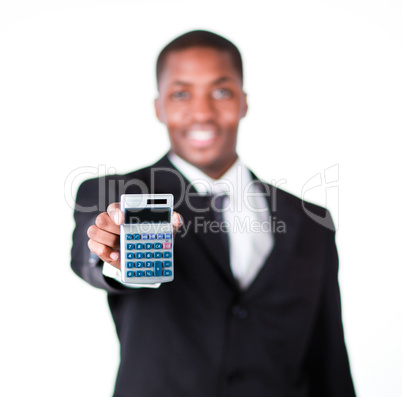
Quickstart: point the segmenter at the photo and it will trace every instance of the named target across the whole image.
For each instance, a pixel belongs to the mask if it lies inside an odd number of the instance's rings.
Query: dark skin
[[[214,179],[218,179],[227,171],[237,158],[236,149],[237,132],[240,120],[246,115],[247,109],[246,95],[243,90],[241,78],[238,72],[233,66],[229,54],[210,48],[193,47],[185,50],[170,53],[166,60],[159,84],[159,95],[155,102],[156,113],[159,120],[167,127],[171,144],[171,150],[184,159]],[[191,131],[207,131],[211,139],[198,141],[191,135]]]
[[[237,160],[236,145],[239,122],[247,114],[247,99],[242,87],[241,77],[232,64],[230,54],[210,48],[192,47],[187,49],[170,53],[167,58],[159,82],[159,95],[155,101],[156,116],[167,127],[172,151],[214,179],[220,178],[233,164]],[[98,255],[100,259],[120,269],[120,226],[123,222],[123,214],[119,208],[119,203],[112,203],[106,211],[98,216],[94,225],[88,228],[88,245],[91,251]],[[180,214],[174,213],[172,219],[174,235],[183,222]]]

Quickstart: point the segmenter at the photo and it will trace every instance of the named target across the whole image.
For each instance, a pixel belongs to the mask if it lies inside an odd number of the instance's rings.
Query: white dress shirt
[[[274,241],[270,226],[270,215],[267,201],[257,183],[253,180],[250,172],[244,164],[238,159],[222,177],[216,180],[210,177],[197,168],[173,153],[168,156],[171,162],[192,185],[199,195],[225,193],[227,196],[222,213],[223,219],[229,226],[229,238],[230,264],[233,275],[242,289],[248,288],[253,281],[264,264],[274,245]],[[121,282],[120,271],[109,264],[104,262],[103,274]],[[158,288],[161,284],[123,284],[129,287],[136,288],[145,287]]]
[[[242,289],[246,289],[253,281],[264,264],[266,259],[272,250],[274,242],[273,236],[270,231],[270,215],[267,201],[262,192],[258,182],[254,181],[248,168],[238,159],[223,176],[216,180],[210,177],[197,168],[173,153],[169,153],[169,159],[172,163],[192,185],[199,194],[212,194],[225,193],[228,197],[224,204],[224,208],[222,214],[229,227],[230,266],[234,277]]]

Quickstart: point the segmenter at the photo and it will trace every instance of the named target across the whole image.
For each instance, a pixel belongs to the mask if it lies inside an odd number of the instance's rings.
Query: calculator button
[[[134,248],[134,244],[126,244],[126,250],[133,250]]]
[[[155,261],[154,264],[154,273],[156,277],[161,276],[162,274],[162,262],[160,261]]]
[[[132,240],[133,239],[133,235],[131,234],[126,234],[126,240]]]
[[[136,261],[138,262],[135,262],[135,267],[138,268],[142,268],[144,265],[144,263],[140,261]]]
[[[127,271],[126,273],[127,277],[133,277],[134,275],[134,271]]]
[[[144,254],[142,253],[135,253],[135,258],[138,259],[142,259],[144,256]]]
[[[135,248],[138,250],[142,250],[144,245],[141,243],[137,243],[136,245],[135,243]]]
[[[153,248],[153,244],[151,243],[146,243],[145,245],[145,249],[147,249],[148,250]]]
[[[160,243],[155,243],[154,246],[155,249],[162,249],[162,244]]]
[[[160,252],[155,252],[154,254],[154,258],[162,258],[162,253]]]
[[[151,233],[150,235],[149,233],[149,238],[150,240],[154,240],[156,237],[157,236],[153,233]]]
[[[145,267],[148,268],[154,267],[153,266],[153,262],[151,261],[146,261],[145,263]]]
[[[147,240],[148,239],[148,235],[146,234],[142,234],[141,237],[143,240]]]
[[[172,255],[171,252],[164,252],[163,255],[164,258],[171,258]]]
[[[171,239],[172,238],[172,234],[170,233],[165,233],[165,239]]]
[[[164,261],[163,263],[163,267],[170,267],[172,265],[171,261]]]
[[[129,268],[133,268],[134,266],[134,262],[126,262],[126,267]]]
[[[141,239],[141,235],[139,234],[134,234],[133,236],[134,240],[140,240]]]
[[[133,259],[134,257],[134,253],[126,253],[126,259]]]
[[[151,259],[153,257],[153,253],[151,252],[146,252],[145,255],[146,260],[147,259]]]
[[[152,277],[153,275],[153,271],[149,270],[146,270],[145,272],[145,276],[148,277]]]
[[[136,271],[135,274],[136,272],[136,277],[143,277],[144,273],[143,271]]]
[[[163,245],[163,249],[171,249],[171,243],[169,242],[164,242]]]
[[[172,275],[172,271],[170,270],[164,270],[163,273],[164,276],[171,276]]]
[[[164,237],[163,233],[158,233],[157,235],[157,239],[163,239]]]

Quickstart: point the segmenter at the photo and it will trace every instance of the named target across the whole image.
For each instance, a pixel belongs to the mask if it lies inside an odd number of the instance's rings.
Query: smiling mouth
[[[214,131],[208,130],[192,130],[187,133],[187,136],[192,146],[199,148],[202,147],[202,148],[210,146],[213,144],[216,137],[216,133]]]

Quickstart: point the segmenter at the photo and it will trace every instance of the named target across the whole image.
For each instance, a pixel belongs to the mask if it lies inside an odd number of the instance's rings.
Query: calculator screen
[[[151,223],[170,223],[170,208],[133,208],[131,209],[126,209],[125,214],[125,224]]]

